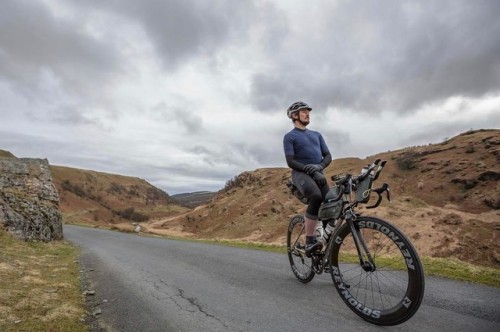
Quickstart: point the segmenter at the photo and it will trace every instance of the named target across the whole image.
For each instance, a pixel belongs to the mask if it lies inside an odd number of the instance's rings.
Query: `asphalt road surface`
[[[426,292],[420,310],[408,321],[396,327],[380,327],[366,322],[350,311],[336,292],[329,275],[316,276],[308,285],[297,281],[292,273],[286,255],[214,245],[141,236],[92,228],[64,225],[64,237],[81,248],[80,266],[92,283],[92,287],[96,292],[95,298],[102,312],[99,318],[103,327],[110,331],[319,331],[500,331],[500,289],[431,277],[426,277]]]

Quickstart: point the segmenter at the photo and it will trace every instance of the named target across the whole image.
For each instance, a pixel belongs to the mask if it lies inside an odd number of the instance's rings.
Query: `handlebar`
[[[330,178],[339,186],[344,186],[345,190],[344,193],[347,194],[353,193],[352,192],[353,187],[360,183],[369,176],[373,177],[372,181],[377,180],[381,172],[385,166],[387,161],[386,160],[376,159],[373,163],[363,170],[364,172],[358,176],[354,176],[351,174],[339,175],[335,175]],[[390,197],[390,192],[388,183],[384,183],[380,188],[372,189],[371,188],[371,192],[375,192],[378,195],[376,203],[365,208],[371,209],[375,208],[379,206],[383,197],[382,195],[385,191],[387,199],[391,202]],[[356,201],[355,204],[359,204]]]
[[[389,202],[391,202],[390,195],[389,185],[387,183],[383,183],[382,187],[374,189],[372,189],[372,192],[374,192],[378,195],[376,203],[374,205],[366,206],[367,209],[371,209],[375,208],[379,206],[381,202],[383,197],[382,196],[383,193],[386,192],[386,195]]]

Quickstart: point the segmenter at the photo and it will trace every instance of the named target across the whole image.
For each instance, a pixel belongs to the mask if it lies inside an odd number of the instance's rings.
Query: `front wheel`
[[[424,294],[424,274],[422,265],[416,251],[410,242],[402,232],[394,226],[383,220],[371,217],[359,217],[353,224],[359,239],[366,244],[366,248],[372,258],[373,263],[361,265],[349,222],[343,225],[333,240],[333,244],[329,253],[330,271],[335,287],[343,300],[352,311],[367,321],[379,325],[398,325],[411,318],[419,308]]]
[[[312,268],[312,260],[305,255],[306,234],[305,229],[305,221],[303,215],[296,215],[291,220],[288,228],[287,237],[287,252],[291,267],[294,274],[298,280],[304,283],[308,283],[314,278],[315,274]]]

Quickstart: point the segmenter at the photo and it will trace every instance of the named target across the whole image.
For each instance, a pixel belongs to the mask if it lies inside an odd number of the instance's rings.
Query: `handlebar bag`
[[[366,203],[369,201],[370,197],[372,184],[373,180],[373,175],[369,175],[359,183],[358,184],[356,190],[356,200],[360,203]]]
[[[326,220],[335,219],[339,218],[341,214],[342,210],[343,200],[339,199],[335,201],[325,202],[321,204],[318,215],[319,219],[326,221]]]

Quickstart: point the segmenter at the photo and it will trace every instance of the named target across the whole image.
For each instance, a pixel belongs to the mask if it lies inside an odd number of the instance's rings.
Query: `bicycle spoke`
[[[401,285],[397,283],[390,278],[386,276],[387,275],[381,273],[377,273],[377,278],[379,274],[380,275],[382,276],[387,280],[393,285],[396,287],[397,287],[401,290],[403,294],[406,292],[406,289],[405,289],[400,286]],[[402,278],[401,279],[402,281]]]

